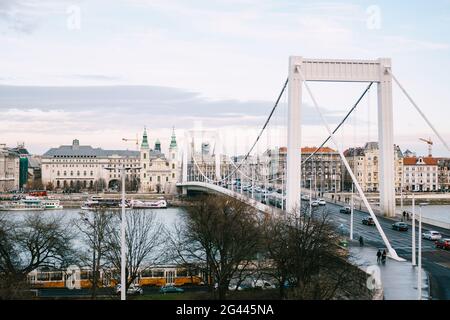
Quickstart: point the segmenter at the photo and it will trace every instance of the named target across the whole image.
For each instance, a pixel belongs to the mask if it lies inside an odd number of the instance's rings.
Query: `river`
[[[426,206],[422,207],[422,215],[423,217],[443,222],[448,223],[450,223],[450,205],[428,205],[430,206]],[[412,207],[410,206],[404,206],[405,210],[412,212]],[[416,206],[415,210],[418,215],[419,212],[419,207],[417,203]]]

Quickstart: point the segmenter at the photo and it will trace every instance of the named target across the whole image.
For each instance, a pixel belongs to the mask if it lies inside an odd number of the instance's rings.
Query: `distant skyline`
[[[342,58],[375,59],[379,57],[392,57],[394,73],[410,92],[445,139],[450,141],[448,77],[450,69],[450,0],[396,2],[375,1],[213,0],[208,1],[152,0],[1,0],[0,8],[0,142],[13,146],[22,140],[33,153],[42,153],[52,147],[71,143],[76,137],[82,143],[104,148],[135,149],[132,142],[123,142],[122,138],[141,137],[144,126],[148,129],[151,142],[158,138],[167,145],[174,125],[181,143],[186,129],[201,126],[207,129],[221,128],[230,150],[235,142],[237,152],[243,152],[264,122],[287,75],[288,56],[295,55],[316,58]],[[418,138],[431,138],[434,142],[433,155],[450,156],[394,84],[395,143],[423,155],[427,155],[427,145]],[[364,89],[365,84],[337,85],[313,83],[312,87],[330,123],[336,124]],[[369,140],[376,141],[376,88],[371,93],[370,103],[364,100],[355,116],[338,136],[343,147],[362,145]],[[303,146],[319,145],[326,135],[308,97],[304,94]],[[285,124],[287,98],[284,97],[273,126]],[[285,138],[279,129],[273,129],[267,145],[282,145]]]

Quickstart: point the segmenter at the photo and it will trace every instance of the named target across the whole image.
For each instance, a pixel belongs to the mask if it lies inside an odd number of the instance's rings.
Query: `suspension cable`
[[[264,132],[274,113],[284,93],[288,83],[288,78],[287,78],[270,113],[252,146],[243,159],[235,169],[225,177],[219,180],[214,180],[207,178],[199,168],[194,155],[194,162],[202,175],[209,180],[214,183],[220,182],[225,180],[234,175],[236,172],[243,164],[248,158],[250,154],[253,150],[256,145]]]
[[[370,88],[374,82],[370,82],[368,86],[356,102],[343,119],[334,130],[332,133],[336,133],[338,130],[344,123],[350,115],[356,108]],[[303,161],[302,160],[302,165],[304,164],[316,154],[329,140],[330,140],[331,136],[330,134],[319,147],[310,155]]]

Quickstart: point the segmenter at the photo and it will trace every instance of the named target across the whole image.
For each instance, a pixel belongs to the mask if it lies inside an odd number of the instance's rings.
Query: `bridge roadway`
[[[422,239],[422,262],[423,268],[430,274],[431,292],[432,298],[439,299],[450,300],[450,251],[436,249],[432,241]],[[259,210],[266,212],[273,212],[282,213],[281,209],[261,203],[263,196],[260,194],[254,193],[255,199],[251,199],[251,192],[245,192],[241,193],[218,186],[202,182],[189,182],[184,185],[190,190],[203,191],[208,192],[213,191],[235,197],[255,207]],[[412,258],[412,228],[410,227],[408,231],[396,231],[392,229],[392,224],[398,220],[377,216],[379,222],[393,248],[397,251],[398,255],[410,261]],[[358,239],[361,234],[365,243],[384,250],[385,246],[380,235],[374,226],[362,225],[362,219],[370,214],[359,210],[354,210],[354,239]],[[344,233],[348,235],[350,227],[350,215],[338,212],[343,206],[328,202],[326,206],[327,211],[323,211],[324,206],[314,207],[312,212],[325,212],[329,215],[330,221],[337,226],[344,225]],[[444,237],[450,238],[450,230],[440,230]],[[421,231],[433,230],[425,225]],[[418,228],[416,225],[416,237],[418,234]]]

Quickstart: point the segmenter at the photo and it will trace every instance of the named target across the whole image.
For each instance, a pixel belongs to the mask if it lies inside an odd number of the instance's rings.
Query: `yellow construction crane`
[[[136,135],[136,139],[134,139],[122,138],[123,141],[135,141],[136,143],[136,150],[139,151],[139,141],[137,133]]]
[[[431,138],[428,138],[428,141],[427,139],[419,138],[419,140],[420,140],[427,143],[428,145],[428,151],[429,157],[432,157],[432,149],[433,141],[432,143]]]

